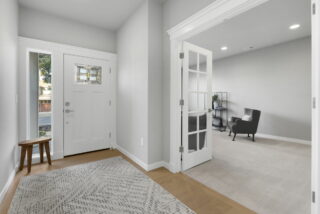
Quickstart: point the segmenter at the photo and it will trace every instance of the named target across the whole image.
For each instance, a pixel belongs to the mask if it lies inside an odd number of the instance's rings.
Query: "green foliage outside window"
[[[46,83],[51,83],[51,56],[47,54],[39,54],[39,58],[38,63],[39,61],[39,66],[38,64],[41,74],[42,78],[43,76],[43,81]]]

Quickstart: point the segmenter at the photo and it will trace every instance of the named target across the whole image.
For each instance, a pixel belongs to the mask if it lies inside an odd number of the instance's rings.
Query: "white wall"
[[[27,8],[21,7],[19,9],[19,36],[27,37],[37,39],[54,42],[71,45],[98,50],[114,53],[116,52],[116,33],[105,29],[91,26],[74,21],[61,18],[54,16],[35,10]]]
[[[245,107],[258,109],[262,111],[258,132],[259,133],[290,138],[294,138],[311,141],[311,38],[307,37],[278,45],[214,61],[213,78],[213,91],[225,91],[229,92],[229,106],[230,110],[229,115],[242,116]]]
[[[118,33],[117,42],[118,64],[118,72],[117,111],[117,141],[118,145],[136,157],[141,161],[148,164],[148,78],[148,2],[145,2],[128,20],[121,28]]]
[[[178,24],[182,21],[215,1],[216,0],[168,0],[163,6],[163,67],[163,73],[162,100],[163,122],[163,157],[165,161],[169,162],[170,158],[170,44],[169,37],[166,31]]]
[[[148,151],[149,158],[148,162],[149,164],[157,162],[162,161],[162,150],[163,146],[162,131],[162,6],[161,1],[155,0],[149,0],[148,24],[149,32],[149,42],[148,46],[149,58],[149,64],[148,97],[148,107],[149,111],[148,111],[149,145],[149,153]]]
[[[0,202],[5,192],[2,192],[6,186],[8,179],[14,176],[17,157],[16,151],[17,139],[17,105],[16,101],[17,87],[17,52],[18,20],[18,8],[16,0],[1,0],[0,3],[0,77],[0,98],[1,102],[0,109],[0,172]]]

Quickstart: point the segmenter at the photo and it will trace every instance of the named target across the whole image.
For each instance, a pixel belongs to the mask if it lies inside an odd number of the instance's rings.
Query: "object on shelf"
[[[220,131],[226,131],[226,129],[228,125],[228,92],[215,92],[213,93],[212,102],[213,115],[212,126],[215,128]]]

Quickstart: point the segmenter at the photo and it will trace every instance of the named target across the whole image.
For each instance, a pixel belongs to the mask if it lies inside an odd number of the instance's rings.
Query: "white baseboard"
[[[118,145],[115,147],[122,153],[128,157],[133,161],[140,166],[145,170],[148,171],[148,165],[144,162],[134,155],[130,153],[125,149]]]
[[[171,167],[170,166],[167,162],[161,161],[152,164],[148,164],[144,162],[134,155],[129,152],[125,149],[118,145],[116,147],[119,151],[125,155],[137,164],[144,169],[144,170],[149,171],[163,167],[164,167],[170,171]]]
[[[257,132],[256,137],[259,137],[269,139],[281,141],[296,143],[308,145],[311,145],[311,141],[301,139],[293,138],[284,137],[280,136],[276,136],[267,134],[258,133]]]
[[[14,169],[10,174],[5,185],[1,191],[0,196],[0,203],[2,202],[8,190],[11,185],[18,170],[19,165],[17,163]]]
[[[174,169],[174,168],[170,163],[163,161],[163,167],[167,169],[168,170],[173,173],[177,173],[178,171]]]

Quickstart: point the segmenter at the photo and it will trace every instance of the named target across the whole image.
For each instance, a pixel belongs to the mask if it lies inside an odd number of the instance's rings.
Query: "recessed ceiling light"
[[[294,30],[300,28],[300,24],[294,24],[289,27],[290,30]]]
[[[226,46],[224,46],[220,48],[222,49],[220,50],[224,51],[228,50],[228,47]]]

